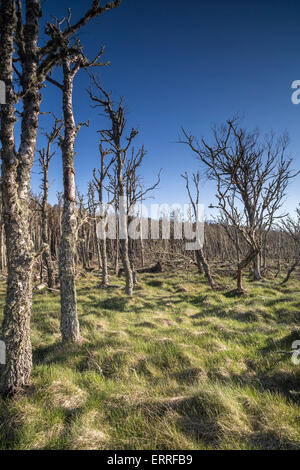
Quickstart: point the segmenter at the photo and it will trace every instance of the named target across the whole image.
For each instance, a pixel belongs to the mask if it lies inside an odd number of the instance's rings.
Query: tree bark
[[[212,289],[216,289],[216,285],[211,275],[209,266],[204,256],[202,249],[200,249],[196,251],[196,255],[198,267],[199,270],[199,264],[202,265],[205,275]]]
[[[119,235],[119,226],[117,222],[116,227],[116,231],[115,250],[115,260],[114,258],[115,274],[117,275],[119,271],[119,242],[120,244]],[[115,214],[116,220],[118,220],[117,215],[117,207],[115,207]],[[116,204],[117,206],[117,203]]]
[[[17,26],[16,22],[15,1],[1,1],[0,77],[6,84],[6,105],[1,106],[2,180],[3,215],[5,228],[8,270],[6,299],[2,329],[2,336],[6,346],[6,364],[1,368],[0,391],[2,395],[12,394],[28,383],[32,366],[32,357],[30,335],[30,322],[32,303],[32,267],[34,258],[32,241],[30,236],[29,223],[29,197],[31,170],[35,154],[40,103],[41,99],[37,77],[37,53],[38,23],[40,15],[40,2],[27,0],[26,5],[26,24],[24,28],[25,55],[22,59],[22,74],[21,85],[25,94],[23,98],[23,109],[20,146],[17,154],[15,147],[14,133],[16,100],[13,88],[13,71],[12,62],[14,46],[14,34]]]
[[[100,225],[102,226],[101,231],[103,239],[102,237],[100,240],[100,248],[102,267],[102,286],[107,286],[109,281],[108,274],[107,252],[106,237],[104,228],[105,224],[103,216],[100,215]]]
[[[203,273],[203,269],[200,257],[198,251],[199,250],[195,250],[195,260],[197,265],[198,273],[201,274]]]
[[[133,276],[130,264],[128,249],[128,234],[126,216],[126,207],[125,194],[123,180],[121,173],[118,168],[119,194],[119,205],[121,213],[119,219],[119,232],[123,235],[120,239],[121,251],[121,255],[123,266],[124,271],[126,279],[126,286],[125,291],[127,295],[132,296],[133,292]]]
[[[63,341],[68,342],[78,342],[80,338],[76,296],[75,279],[76,269],[75,262],[77,235],[77,213],[75,183],[74,154],[74,146],[76,135],[76,129],[73,112],[72,98],[73,92],[73,79],[70,69],[70,62],[69,58],[64,58],[63,65],[64,78],[63,95],[63,108],[65,131],[62,143],[63,179],[64,185],[64,197],[62,223],[62,231],[59,255],[59,270],[61,302],[61,322],[60,326]]]
[[[47,212],[48,196],[49,187],[48,178],[48,168],[45,166],[43,174],[43,189],[42,212],[41,237],[43,243],[48,247],[43,250],[42,260],[47,268],[47,284],[50,289],[54,288],[55,283],[54,272],[48,236],[48,216]]]
[[[243,290],[243,279],[242,277],[243,269],[245,269],[252,260],[253,260],[257,253],[257,251],[250,250],[250,251],[246,257],[239,263],[238,262],[237,275],[237,290],[242,292]]]
[[[136,285],[137,283],[137,275],[134,263],[134,244],[132,239],[128,238],[128,254],[130,265],[131,270],[132,274],[133,284]],[[133,219],[133,218],[128,216],[128,226],[129,226]]]
[[[255,255],[253,262],[253,270],[254,280],[255,280],[259,281],[263,279],[262,278],[260,270],[260,253],[259,253]]]
[[[100,240],[100,248],[102,267],[102,285],[107,287],[108,283],[108,275],[107,252],[107,247],[105,227],[105,210],[103,204],[103,192],[104,170],[104,156],[101,156],[101,179],[99,189],[100,216],[100,222],[101,232],[102,236]]]
[[[288,282],[290,277],[292,273],[296,268],[296,267],[300,265],[300,258],[298,255],[295,260],[291,267],[289,269],[285,278],[282,282],[282,284],[286,283]]]

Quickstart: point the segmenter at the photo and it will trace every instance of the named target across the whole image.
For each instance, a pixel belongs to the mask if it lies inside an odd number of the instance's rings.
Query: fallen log
[[[159,273],[163,271],[162,264],[159,262],[157,262],[154,266],[146,268],[141,268],[136,270],[136,272],[140,274],[147,273]],[[118,277],[120,277],[123,273],[124,275],[124,269],[122,268],[120,268],[118,273]]]

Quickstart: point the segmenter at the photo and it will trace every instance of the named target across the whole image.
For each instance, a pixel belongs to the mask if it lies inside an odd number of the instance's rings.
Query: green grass
[[[122,290],[102,290],[97,287],[99,279],[90,273],[78,281],[78,308],[83,342],[79,345],[61,345],[59,329],[59,293],[35,292],[32,325],[32,336],[34,365],[30,384],[25,392],[10,400],[0,401],[0,449],[254,449],[300,449],[300,367],[293,364],[289,354],[277,354],[277,350],[290,350],[293,340],[300,339],[300,280],[292,280],[287,287],[280,286],[279,281],[248,282],[246,297],[231,297],[226,290],[213,293],[207,286],[203,277],[195,273],[189,274],[168,272],[157,275],[143,275],[132,299],[127,299]],[[4,286],[0,288],[1,307],[4,301]],[[234,283],[225,277],[222,281],[226,285]],[[119,279],[111,279],[113,284],[121,283]]]

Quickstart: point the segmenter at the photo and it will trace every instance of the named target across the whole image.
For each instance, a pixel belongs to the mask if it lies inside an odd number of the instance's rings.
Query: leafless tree
[[[42,175],[42,182],[41,186],[42,192],[42,198],[40,206],[42,216],[41,235],[42,241],[45,246],[42,256],[43,261],[46,265],[48,278],[48,288],[54,288],[55,280],[54,272],[49,243],[48,232],[48,204],[49,184],[49,180],[48,176],[50,163],[55,154],[52,150],[52,146],[60,135],[63,125],[61,121],[54,115],[54,123],[51,132],[45,134],[47,139],[47,147],[39,151],[39,163]]]
[[[114,162],[114,158],[113,154],[112,149],[104,147],[104,142],[100,141],[99,147],[100,157],[100,170],[98,170],[98,177],[97,174],[96,169],[94,169],[93,176],[93,183],[98,193],[99,209],[100,209],[99,216],[100,222],[99,220],[101,234],[100,241],[100,248],[102,264],[102,286],[108,286],[108,270],[107,255],[106,236],[105,227],[107,215],[108,206],[113,203],[113,200],[108,202],[107,206],[105,208],[104,201],[104,184],[107,177],[110,169]],[[111,157],[107,160],[107,157]]]
[[[76,224],[77,228],[77,254],[79,250],[82,265],[85,270],[89,269],[89,223],[88,225],[89,214],[84,202],[85,196],[78,191],[76,191],[77,207],[77,212],[76,210],[77,220]]]
[[[124,138],[124,133],[126,126],[126,121],[124,111],[123,100],[121,99],[118,104],[114,106],[111,95],[105,91],[99,80],[94,75],[89,91],[89,95],[91,99],[95,104],[94,106],[103,108],[111,124],[111,129],[100,131],[101,138],[106,147],[114,153],[116,163],[117,191],[119,214],[119,224],[120,234],[121,254],[126,280],[126,291],[127,295],[131,296],[133,292],[133,276],[129,258],[128,247],[127,207],[126,200],[125,164],[128,152],[134,139],[138,133],[137,129],[132,129],[128,137]]]
[[[84,56],[80,41],[76,37],[74,40],[64,37],[62,31],[62,25],[65,21],[70,28],[70,16],[61,21],[57,21],[48,24],[47,32],[59,45],[58,54],[63,73],[63,84],[51,79],[49,80],[62,91],[62,96],[64,123],[64,136],[61,141],[63,169],[64,199],[61,242],[60,246],[59,269],[61,300],[61,331],[63,341],[76,342],[80,340],[75,283],[76,268],[75,261],[77,238],[76,213],[77,209],[76,198],[74,157],[74,145],[77,134],[84,123],[75,124],[73,105],[73,92],[74,80],[78,72],[82,69],[105,65],[100,59],[104,51],[103,47],[92,62]]]
[[[196,193],[193,198],[192,192],[190,186],[189,177],[187,172],[181,176],[185,180],[186,186],[187,191],[191,205],[192,205],[193,213],[196,222],[197,224],[199,214],[198,213],[198,207],[200,202],[199,198],[200,194],[199,186],[200,182],[200,172],[192,174],[192,179]],[[212,289],[216,289],[216,285],[212,277],[210,270],[209,265],[204,255],[202,247],[199,248],[196,252],[196,257],[198,270],[201,271],[202,266],[206,277]]]
[[[293,218],[289,216],[281,221],[281,229],[293,240],[294,246],[294,260],[288,271],[283,283],[287,283],[292,273],[296,268],[296,267],[300,265],[300,204],[296,209],[296,216],[297,217]]]
[[[150,192],[156,189],[160,182],[160,176],[161,170],[158,174],[156,182],[150,187],[144,188],[138,171],[142,164],[146,153],[144,146],[143,146],[137,151],[132,147],[131,156],[126,163],[125,173],[126,189],[127,200],[128,226],[132,223],[136,215],[135,211],[137,202],[145,197]],[[129,258],[132,271],[134,284],[137,284],[137,275],[134,263],[134,239],[129,236],[128,243]],[[140,232],[142,229],[142,220],[140,223]]]
[[[89,184],[88,195],[88,208],[91,220],[92,220],[93,228],[94,250],[96,253],[98,264],[98,268],[100,271],[101,267],[101,260],[100,247],[98,238],[97,233],[97,205],[98,205],[95,200],[95,189],[94,185],[92,181],[91,180]]]
[[[6,87],[6,104],[1,106],[1,129],[0,136],[2,147],[1,153],[2,165],[2,194],[8,266],[7,291],[2,332],[3,339],[6,343],[7,359],[5,366],[1,366],[0,391],[2,395],[12,394],[28,382],[32,365],[32,357],[30,337],[30,322],[32,303],[32,269],[35,255],[30,237],[29,220],[29,197],[31,173],[36,147],[39,114],[42,97],[40,91],[48,75],[57,63],[57,42],[52,38],[42,47],[37,47],[40,36],[39,21],[42,15],[40,0],[26,0],[25,4],[26,10],[23,16],[21,0],[1,0],[0,13],[0,77]],[[91,7],[78,22],[67,27],[63,33],[64,38],[70,37],[89,21],[107,11],[119,6],[122,0],[116,0],[100,7],[100,1],[94,0]],[[15,139],[16,105],[21,99],[23,106],[21,125],[20,145],[17,151]]]
[[[278,212],[282,205],[288,183],[295,175],[291,169],[292,159],[286,157],[288,138],[284,135],[276,141],[273,135],[260,142],[258,132],[248,132],[241,128],[237,119],[227,121],[221,128],[213,128],[214,143],[210,144],[202,138],[200,144],[193,135],[183,130],[183,137],[181,141],[189,146],[206,168],[208,178],[216,182],[217,188],[216,198],[218,203],[212,207],[218,208],[229,223],[239,231],[248,246],[248,254],[238,263],[237,272],[237,288],[238,292],[243,292],[242,277],[243,269],[258,256],[261,250],[262,241],[261,234],[270,230],[275,220],[282,217]]]

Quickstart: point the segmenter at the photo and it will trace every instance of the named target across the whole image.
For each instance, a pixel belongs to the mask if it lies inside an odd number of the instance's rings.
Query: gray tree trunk
[[[47,213],[48,193],[49,189],[48,176],[48,168],[45,166],[43,176],[43,189],[42,212],[42,216],[41,235],[42,241],[47,247],[43,252],[42,259],[47,269],[47,282],[50,289],[54,288],[55,282],[53,265],[51,255],[49,242],[48,235],[48,220]]]
[[[102,237],[104,237],[100,239],[100,248],[102,267],[102,284],[103,286],[107,286],[109,281],[108,274],[107,252],[106,237],[104,227],[105,226],[104,217],[102,213],[100,216],[100,225],[102,225],[102,231],[101,229]]]
[[[69,58],[64,58],[63,67],[64,76],[63,97],[63,108],[65,131],[62,143],[63,179],[64,185],[64,197],[62,221],[62,232],[59,253],[59,270],[61,301],[61,322],[60,326],[63,341],[68,342],[76,342],[80,340],[79,323],[77,313],[77,307],[75,281],[76,268],[75,262],[77,235],[77,212],[75,182],[74,157],[74,146],[76,135],[76,128],[74,118],[72,101],[73,89],[73,77],[70,71],[70,62]]]
[[[239,263],[238,262],[237,273],[237,290],[241,292],[243,291],[243,279],[242,275],[243,271],[254,259],[257,254],[257,251],[251,249],[245,258]]]
[[[203,273],[203,269],[200,257],[198,251],[199,250],[195,250],[194,254],[194,258],[196,262],[199,275]]]
[[[123,178],[121,173],[121,169],[118,164],[118,177],[119,199],[120,214],[119,219],[119,231],[122,236],[120,236],[121,254],[122,261],[126,280],[126,286],[125,291],[127,295],[132,296],[133,292],[133,277],[132,270],[130,264],[128,248],[128,230],[126,217],[127,211],[127,207],[124,188]]]
[[[130,265],[131,270],[132,274],[133,284],[136,285],[137,283],[137,274],[134,263],[134,244],[132,239],[128,238],[128,254]],[[129,226],[133,219],[133,218],[128,216],[128,226]]]
[[[23,98],[23,111],[21,127],[21,140],[19,149],[16,153],[14,135],[16,98],[13,88],[13,71],[12,62],[14,46],[14,34],[17,27],[16,20],[15,1],[1,1],[0,77],[6,84],[6,105],[1,106],[2,180],[3,215],[5,228],[8,270],[6,299],[2,329],[2,336],[6,346],[6,365],[1,368],[0,391],[2,395],[12,394],[28,383],[32,365],[32,357],[30,335],[30,322],[32,303],[32,267],[34,258],[33,249],[29,228],[29,196],[31,172],[36,146],[39,111],[41,99],[37,77],[37,54],[38,22],[40,14],[40,1],[26,1],[26,24],[24,30],[24,40],[26,48],[22,62],[23,67],[21,84],[25,94]]]
[[[198,268],[202,265],[205,275],[212,289],[216,289],[216,285],[211,275],[209,266],[204,256],[202,249],[200,249],[196,251],[196,256]]]
[[[254,280],[258,280],[258,281],[262,280],[262,278],[260,270],[260,253],[259,253],[254,257],[253,264],[253,268]]]
[[[287,283],[289,280],[291,275],[300,264],[300,257],[298,254],[295,258],[295,260],[291,267],[289,268],[287,274],[285,278],[282,282],[282,284]]]

